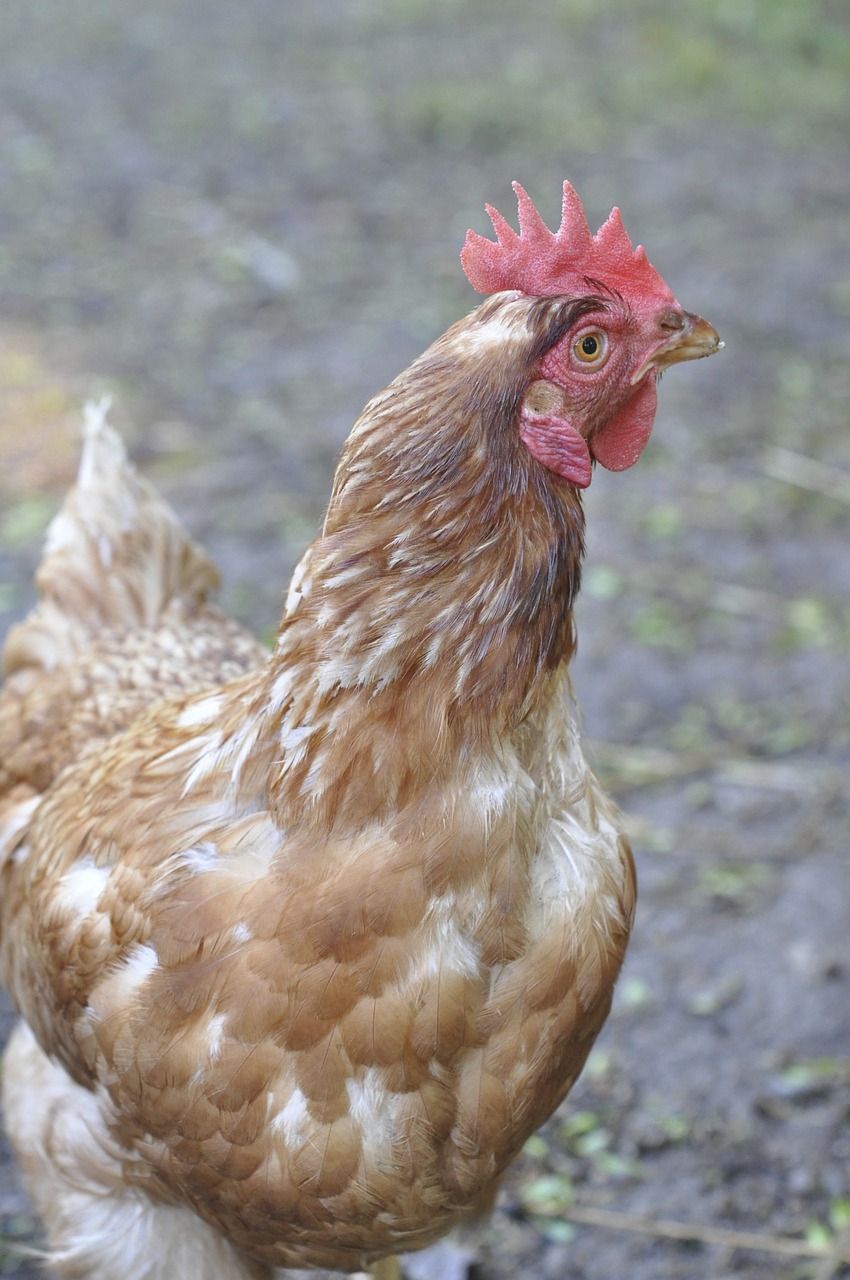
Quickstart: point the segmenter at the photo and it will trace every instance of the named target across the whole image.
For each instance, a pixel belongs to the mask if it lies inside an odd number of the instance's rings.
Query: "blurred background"
[[[575,677],[591,759],[630,817],[642,892],[635,937],[613,1014],[578,1088],[507,1179],[496,1216],[472,1236],[482,1280],[765,1278],[825,1280],[850,1273],[850,1019],[848,812],[850,596],[850,10],[844,0],[478,0],[74,0],[6,0],[0,11],[0,634],[29,608],[42,531],[75,471],[80,403],[107,390],[133,453],[221,564],[224,606],[270,638],[293,562],[318,528],[338,448],[364,402],[476,301],[456,258],[468,225],[486,232],[485,200],[513,217],[512,178],[521,180],[551,225],[557,225],[563,177],[574,182],[596,227],[614,204],[684,305],[710,318],[728,344],[722,356],[665,377],[653,440],[634,472],[597,475],[588,494],[589,544]],[[0,1172],[1,1273],[41,1274],[15,1251],[36,1229],[6,1156]]]

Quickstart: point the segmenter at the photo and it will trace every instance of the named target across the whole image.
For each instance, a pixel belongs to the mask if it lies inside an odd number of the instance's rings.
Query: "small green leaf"
[[[828,1216],[830,1225],[835,1232],[838,1233],[843,1231],[850,1227],[850,1199],[844,1198],[840,1198],[833,1201],[830,1207]]]
[[[583,591],[595,599],[610,599],[615,598],[623,594],[625,584],[619,571],[609,566],[601,565],[587,567],[583,575]]]
[[[619,1007],[631,1010],[640,1010],[648,1008],[653,1002],[653,992],[648,982],[641,977],[633,976],[625,979],[618,985],[616,998]]]
[[[611,1136],[608,1131],[600,1127],[580,1135],[575,1139],[574,1148],[576,1155],[582,1158],[593,1158],[608,1150],[611,1140]]]
[[[590,1110],[585,1109],[569,1113],[562,1122],[561,1127],[562,1134],[567,1138],[588,1133],[597,1128],[600,1122],[596,1113]]]
[[[649,532],[660,538],[672,538],[680,533],[684,525],[684,518],[679,509],[670,505],[662,505],[652,509],[645,518],[646,527]]]
[[[554,1243],[562,1244],[571,1243],[576,1237],[576,1228],[572,1223],[562,1220],[547,1220],[542,1223],[541,1228],[542,1233],[546,1238]]]
[[[549,1154],[549,1144],[545,1137],[540,1134],[533,1134],[526,1142],[523,1149],[526,1155],[533,1159],[540,1160],[545,1159]]]
[[[805,1239],[811,1246],[826,1250],[830,1245],[832,1241],[832,1234],[826,1226],[818,1222],[813,1222],[808,1224],[805,1230]]]
[[[520,1189],[520,1198],[523,1206],[531,1212],[545,1216],[553,1216],[565,1212],[574,1201],[574,1189],[570,1178],[564,1174],[546,1174],[527,1183]]]

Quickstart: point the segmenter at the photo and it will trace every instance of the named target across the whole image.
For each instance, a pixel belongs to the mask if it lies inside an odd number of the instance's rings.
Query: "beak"
[[[725,346],[712,326],[700,316],[685,312],[674,315],[676,320],[680,321],[671,337],[662,342],[641,366],[631,379],[632,385],[637,384],[651,368],[659,372],[676,363],[697,359],[714,354]],[[664,323],[663,328],[669,328],[673,325]]]

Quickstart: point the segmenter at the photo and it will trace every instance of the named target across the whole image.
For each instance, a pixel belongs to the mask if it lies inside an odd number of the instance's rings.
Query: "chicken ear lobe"
[[[599,431],[590,441],[590,451],[594,459],[609,471],[622,471],[632,466],[637,461],[649,438],[653,426],[657,403],[656,381],[654,372],[650,372],[638,390]]]
[[[592,476],[591,457],[587,443],[580,433],[567,419],[555,414],[536,413],[526,406],[520,414],[519,435],[536,459],[549,469],[579,488],[586,488],[590,483]]]

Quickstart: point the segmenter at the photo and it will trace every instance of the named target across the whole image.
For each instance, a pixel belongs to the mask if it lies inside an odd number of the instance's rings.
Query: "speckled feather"
[[[46,601],[11,639],[10,678],[0,708],[0,846],[5,839],[2,954],[6,984],[38,1041],[19,1039],[6,1099],[13,1139],[27,1149],[23,1076],[97,1100],[86,1132],[108,1168],[98,1185],[170,1213],[185,1205],[244,1261],[244,1272],[208,1261],[206,1275],[265,1275],[264,1267],[311,1265],[353,1270],[385,1255],[420,1247],[490,1202],[500,1173],[573,1084],[607,1012],[631,922],[634,888],[631,858],[616,815],[581,757],[567,669],[574,645],[572,613],[584,540],[578,492],[539,464],[517,439],[515,419],[541,357],[577,317],[569,301],[502,294],[480,305],[365,408],[343,452],[323,530],[296,570],[274,653],[269,657],[203,601],[211,570],[157,498],[124,527],[125,546],[150,549],[143,592],[133,580],[140,555],[116,556],[108,518],[86,510],[85,535],[55,539],[40,580]],[[83,1274],[73,1235],[83,1211],[53,1160],[26,1155],[61,1274]],[[81,589],[52,599],[50,563],[61,551]],[[116,449],[103,423],[91,431],[90,452]],[[45,1128],[32,1141],[55,1152],[63,1137]],[[119,490],[142,483],[119,457]],[[92,1276],[130,1274],[101,1262]],[[73,497],[65,526],[80,519]]]

